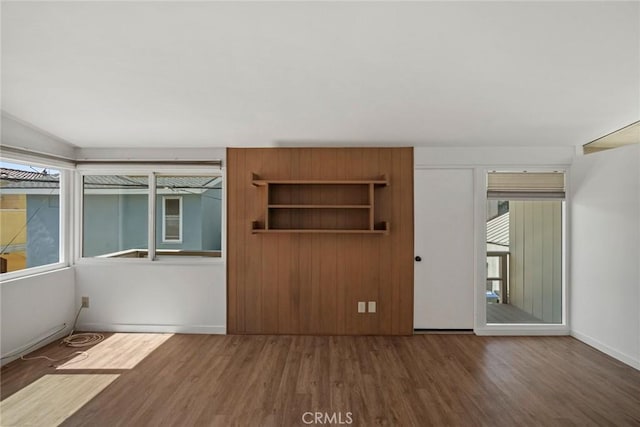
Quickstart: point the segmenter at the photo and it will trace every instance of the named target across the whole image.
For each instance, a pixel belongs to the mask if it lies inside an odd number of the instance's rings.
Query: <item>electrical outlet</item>
[[[376,313],[376,302],[374,301],[369,301],[368,304],[368,312],[371,313]]]
[[[89,301],[90,301],[88,296],[83,296],[81,299],[81,306],[84,308],[89,308]]]
[[[358,301],[358,313],[366,313],[366,305],[364,301],[360,301],[359,303]]]

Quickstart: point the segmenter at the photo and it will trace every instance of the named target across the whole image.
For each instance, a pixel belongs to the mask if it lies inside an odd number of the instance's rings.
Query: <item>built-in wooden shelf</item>
[[[294,233],[323,233],[346,234],[388,234],[389,230],[387,221],[376,225],[376,228],[372,230],[368,229],[267,229],[263,228],[263,224],[254,221],[252,231],[255,234],[271,234]]]
[[[384,176],[377,179],[365,180],[272,180],[260,179],[257,175],[253,174],[252,184],[256,186],[265,186],[269,184],[292,185],[365,185],[372,184],[378,186],[385,186],[389,184],[388,180]]]
[[[344,180],[323,180],[263,179],[252,173],[252,185],[265,189],[264,222],[255,221],[252,225],[252,233],[328,233],[369,234],[388,234],[389,226],[387,222],[374,223],[375,213],[375,198],[376,188],[388,186],[389,182],[385,175],[370,179]]]
[[[370,209],[372,205],[337,205],[305,204],[270,204],[267,208],[274,209]]]

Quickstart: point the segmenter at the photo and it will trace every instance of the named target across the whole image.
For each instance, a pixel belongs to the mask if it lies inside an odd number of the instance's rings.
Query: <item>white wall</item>
[[[111,160],[115,162],[125,160],[146,160],[150,161],[157,160],[165,161],[178,160],[192,160],[199,161],[224,160],[226,157],[226,148],[191,148],[187,147],[173,148],[158,147],[153,149],[145,148],[77,148],[75,151],[75,158],[79,161],[98,160],[102,161]]]
[[[544,167],[556,165],[566,165],[570,164],[575,154],[575,149],[571,147],[416,147],[414,151],[414,162],[417,167],[469,166],[474,167],[485,166],[491,168],[496,167],[507,168],[517,166],[535,166]]]
[[[22,355],[57,339],[69,331],[75,316],[74,298],[75,294],[74,274],[71,267],[4,281],[0,284],[1,316],[0,352],[3,356],[10,354]],[[37,163],[41,162],[49,166],[70,167],[72,163],[64,159],[73,159],[75,155],[75,147],[61,139],[47,133],[3,112],[0,123],[1,131],[2,155],[15,159],[15,155],[7,147],[19,148],[22,152],[20,159]],[[62,223],[61,233],[69,229],[68,219]],[[42,158],[39,153],[56,156],[54,158]],[[62,328],[64,330],[46,339],[42,339]],[[2,360],[2,364],[8,363],[13,357]],[[63,211],[67,211],[69,207],[67,199]],[[64,243],[68,249],[68,240]],[[42,340],[38,345],[33,345]]]
[[[640,145],[634,145],[587,155],[577,159],[571,169],[571,191],[572,197],[571,222],[571,308],[570,315],[572,335],[602,351],[640,370],[640,158]]]
[[[75,263],[77,300],[82,296],[90,297],[90,308],[83,311],[79,322],[84,330],[140,332],[221,333],[226,333],[226,256],[220,259],[210,260],[184,258],[173,260],[166,259],[157,261],[122,259],[80,259]],[[227,150],[218,148],[172,148],[144,149],[83,148],[76,151],[78,160],[120,161],[125,160],[160,160],[164,161],[181,160],[225,160]],[[223,231],[222,242],[223,252],[226,248],[224,229],[226,224],[223,201],[222,223]],[[162,166],[163,170],[177,170],[181,167]],[[76,234],[81,231],[77,223]],[[107,166],[94,166],[99,169]],[[76,212],[80,217],[79,206]]]
[[[74,275],[71,267],[59,270],[2,282],[0,286],[1,324],[0,349],[2,356],[16,353],[18,357],[26,350],[35,343],[59,329],[64,328],[64,331],[39,344],[41,346],[61,336],[71,328],[75,316],[74,297]],[[14,359],[9,358],[3,360],[3,364]]]
[[[115,260],[111,262],[98,263],[91,261],[77,264],[75,268],[76,278],[76,293],[78,301],[81,296],[90,296],[90,307],[82,312],[79,323],[83,329],[101,331],[152,332],[212,333],[226,333],[226,290],[225,265],[221,260],[206,264],[200,263],[178,264],[161,261],[152,262],[141,260]]]

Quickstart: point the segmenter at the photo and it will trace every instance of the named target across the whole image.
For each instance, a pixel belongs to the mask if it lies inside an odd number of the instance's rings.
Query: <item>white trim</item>
[[[76,168],[77,171],[89,175],[121,175],[125,174],[130,175],[136,174],[147,175],[151,172],[155,172],[161,175],[174,175],[187,176],[191,175],[196,176],[202,175],[207,176],[216,176],[220,174],[222,168],[216,166],[188,165],[182,165],[178,164],[172,165],[149,165],[108,163],[107,165],[94,164],[78,165]]]
[[[487,201],[486,196],[486,170],[482,168],[475,168],[474,179],[474,223],[475,253],[474,262],[476,274],[474,280],[474,317],[475,321],[474,326],[474,332],[478,332],[482,328],[486,327],[486,296],[485,292],[486,284],[486,205]]]
[[[220,265],[224,263],[222,256],[218,257],[181,256],[162,255],[155,258],[154,263],[156,264],[167,265],[196,265],[205,266]],[[116,264],[124,264],[143,265],[148,261],[148,257],[142,258],[110,257],[97,256],[95,257],[87,257],[76,260],[76,265],[93,265]]]
[[[58,262],[34,267],[30,267],[15,271],[0,274],[0,281],[3,283],[12,280],[39,274],[64,268],[70,265],[71,256],[69,235],[71,228],[71,212],[70,205],[72,198],[70,192],[72,188],[72,170],[65,165],[60,166],[49,163],[47,159],[39,159],[35,156],[36,161],[32,161],[30,156],[26,156],[23,159],[18,156],[6,157],[2,156],[0,159],[4,162],[15,163],[25,166],[37,166],[56,170],[60,173],[59,178],[59,189],[51,189],[43,195],[58,195],[59,214],[58,233],[59,244],[58,249]],[[16,194],[16,193],[3,190],[2,192],[8,194]],[[17,193],[18,194],[26,194],[24,190]],[[52,194],[51,190],[56,190]]]
[[[162,243],[175,244],[181,244],[183,241],[183,196],[171,196],[162,196]],[[178,215],[179,227],[178,239],[167,239],[166,232],[166,223],[167,219],[166,210],[166,200],[178,200],[179,204],[179,211]]]
[[[85,161],[112,161],[116,163],[123,160],[152,161],[209,161],[214,161],[218,160],[224,163],[226,159],[226,147],[217,147],[199,148],[181,147],[165,148],[161,147],[147,148],[106,148],[78,147],[75,152],[75,160],[80,162]]]
[[[65,140],[33,125],[2,110],[1,115],[1,123],[2,131],[1,140],[2,150],[10,153],[10,156],[17,156],[24,159],[33,159],[37,161],[46,159],[47,164],[55,164],[61,167],[73,167],[75,159],[77,147]],[[12,148],[17,151],[11,154]]]
[[[73,226],[73,255],[72,259],[74,264],[82,257],[82,237],[84,219],[83,212],[83,197],[82,192],[83,190],[82,175],[76,170],[73,175],[74,186],[73,197],[72,196],[74,217]]]
[[[562,324],[569,327],[568,304],[568,293],[567,289],[568,285],[567,274],[566,270],[569,263],[568,249],[567,220],[567,209],[568,205],[566,198],[562,201],[561,208],[561,236],[562,240],[561,245],[562,256],[561,263],[561,291],[562,299],[561,303],[562,315]]]
[[[57,263],[49,264],[41,266],[33,267],[15,271],[0,274],[0,283],[3,284],[19,279],[51,272],[54,271],[69,268],[69,266],[62,262]]]
[[[119,332],[142,333],[177,333],[200,334],[218,334],[222,335],[226,334],[226,326],[222,325],[187,325],[155,324],[135,324],[113,323],[80,323],[77,327],[78,330],[86,330],[106,332]]]
[[[640,371],[640,358],[633,357],[633,356],[619,351],[587,335],[574,330],[572,330],[570,335],[580,341],[634,368]]]
[[[47,152],[36,151],[2,144],[0,147],[0,157],[5,160],[20,159],[20,163],[28,162],[30,164],[34,166],[61,169],[74,169],[76,163],[71,159],[67,159],[46,153]]]
[[[72,183],[71,182],[72,173],[68,171],[60,171],[60,177],[59,184],[61,190],[59,196],[59,250],[59,262],[65,265],[69,265],[70,260],[69,245],[69,241],[71,240],[70,231],[71,210],[70,205]]]
[[[224,265],[226,263],[227,249],[226,242],[227,236],[226,232],[227,226],[226,227],[227,215],[227,195],[226,186],[227,184],[226,167],[222,167],[221,170],[221,237],[221,247],[220,245],[221,257],[220,259]],[[226,276],[226,267],[224,270],[224,280],[223,282],[226,286],[227,281]],[[227,297],[226,291],[224,296]],[[225,305],[225,311],[226,309],[226,303]],[[226,311],[225,313],[225,319],[226,317]]]
[[[562,210],[562,240],[563,238],[562,247],[563,254],[562,263],[562,321],[570,330],[570,306],[569,302],[570,288],[571,243],[570,226],[569,222],[571,207],[572,196],[571,191],[569,191],[571,182],[570,167],[564,169],[565,177],[565,197]]]
[[[11,356],[2,355],[2,359],[0,363],[3,366],[21,357],[60,339],[69,333],[72,326],[67,325],[67,323],[63,323],[42,333],[40,336],[13,350],[8,352]],[[55,334],[50,336],[51,337],[45,339],[51,332]],[[53,332],[61,328],[59,332],[55,333]]]
[[[148,228],[147,235],[148,239],[147,243],[148,249],[148,255],[146,260],[153,262],[156,258],[156,248],[157,244],[156,239],[156,204],[157,198],[156,189],[157,191],[156,182],[157,184],[156,177],[157,177],[155,172],[149,172],[148,179],[149,186],[148,201]]]

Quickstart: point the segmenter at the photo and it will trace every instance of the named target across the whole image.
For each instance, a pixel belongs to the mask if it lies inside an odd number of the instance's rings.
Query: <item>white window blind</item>
[[[564,173],[560,172],[490,172],[488,176],[487,197],[493,199],[513,199],[524,198],[528,199],[532,198],[537,199],[565,199],[565,178]]]

